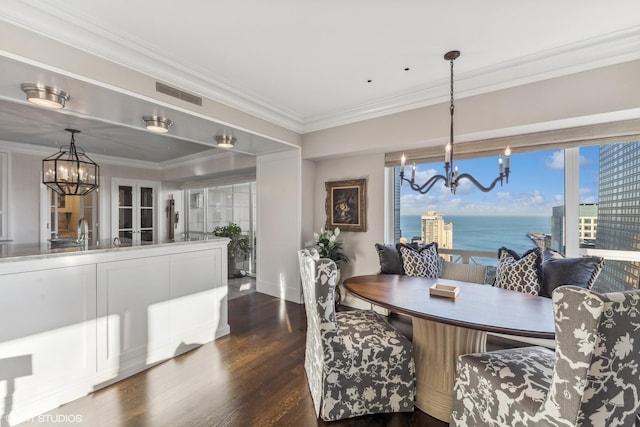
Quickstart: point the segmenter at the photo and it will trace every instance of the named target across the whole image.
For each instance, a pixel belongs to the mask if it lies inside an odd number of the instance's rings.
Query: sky
[[[486,215],[551,216],[552,206],[564,205],[564,155],[562,150],[512,154],[510,161],[511,171],[508,184],[498,185],[490,192],[484,193],[479,190],[468,180],[461,180],[455,195],[440,181],[425,196],[413,190],[404,182],[401,189],[401,215],[421,215],[430,209],[444,215]],[[599,147],[580,147],[580,203],[598,203]],[[455,161],[459,168],[459,174],[468,173],[474,176],[482,185],[487,186],[498,176],[499,167],[497,157]],[[435,174],[444,174],[444,163],[416,165],[416,183],[421,184]],[[410,178],[412,166],[408,165],[405,169],[405,176]]]

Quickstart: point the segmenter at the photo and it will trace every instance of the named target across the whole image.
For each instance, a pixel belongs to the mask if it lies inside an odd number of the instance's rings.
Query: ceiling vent
[[[178,89],[156,81],[156,91],[187,102],[200,106],[202,106],[202,98],[192,94],[182,91]]]

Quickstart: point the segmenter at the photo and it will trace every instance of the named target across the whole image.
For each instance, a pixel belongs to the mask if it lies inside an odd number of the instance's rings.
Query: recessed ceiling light
[[[31,103],[49,108],[53,108],[57,109],[64,108],[66,101],[70,98],[69,94],[64,91],[48,86],[38,84],[24,83],[19,86],[26,93],[27,99]]]
[[[224,148],[226,149],[233,148],[236,141],[235,137],[231,135],[224,134],[222,135],[217,135],[215,138],[217,145],[218,148]]]
[[[172,121],[166,118],[157,116],[144,116],[143,119],[147,130],[158,133],[168,133],[169,127],[173,125]]]

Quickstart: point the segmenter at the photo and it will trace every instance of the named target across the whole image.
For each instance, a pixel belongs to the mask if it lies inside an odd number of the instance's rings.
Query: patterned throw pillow
[[[498,250],[498,261],[495,286],[502,288],[535,295],[539,294],[541,288],[542,280],[541,261],[542,263],[542,251],[537,247],[526,252],[521,257],[515,252],[503,247]]]
[[[411,276],[433,278],[437,278],[439,273],[438,260],[437,243],[433,242],[416,249],[409,245],[399,243],[397,247],[402,263],[404,274]]]

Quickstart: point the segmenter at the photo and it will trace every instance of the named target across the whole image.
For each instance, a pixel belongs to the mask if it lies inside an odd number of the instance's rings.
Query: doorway
[[[86,240],[89,246],[99,245],[99,237],[98,204],[99,196],[98,189],[84,196],[68,195],[61,195],[47,187],[43,185],[42,195],[44,200],[43,203],[44,208],[42,211],[41,242],[46,243],[56,239],[74,240],[79,238],[78,232],[78,228],[81,218],[87,223],[87,231]]]

